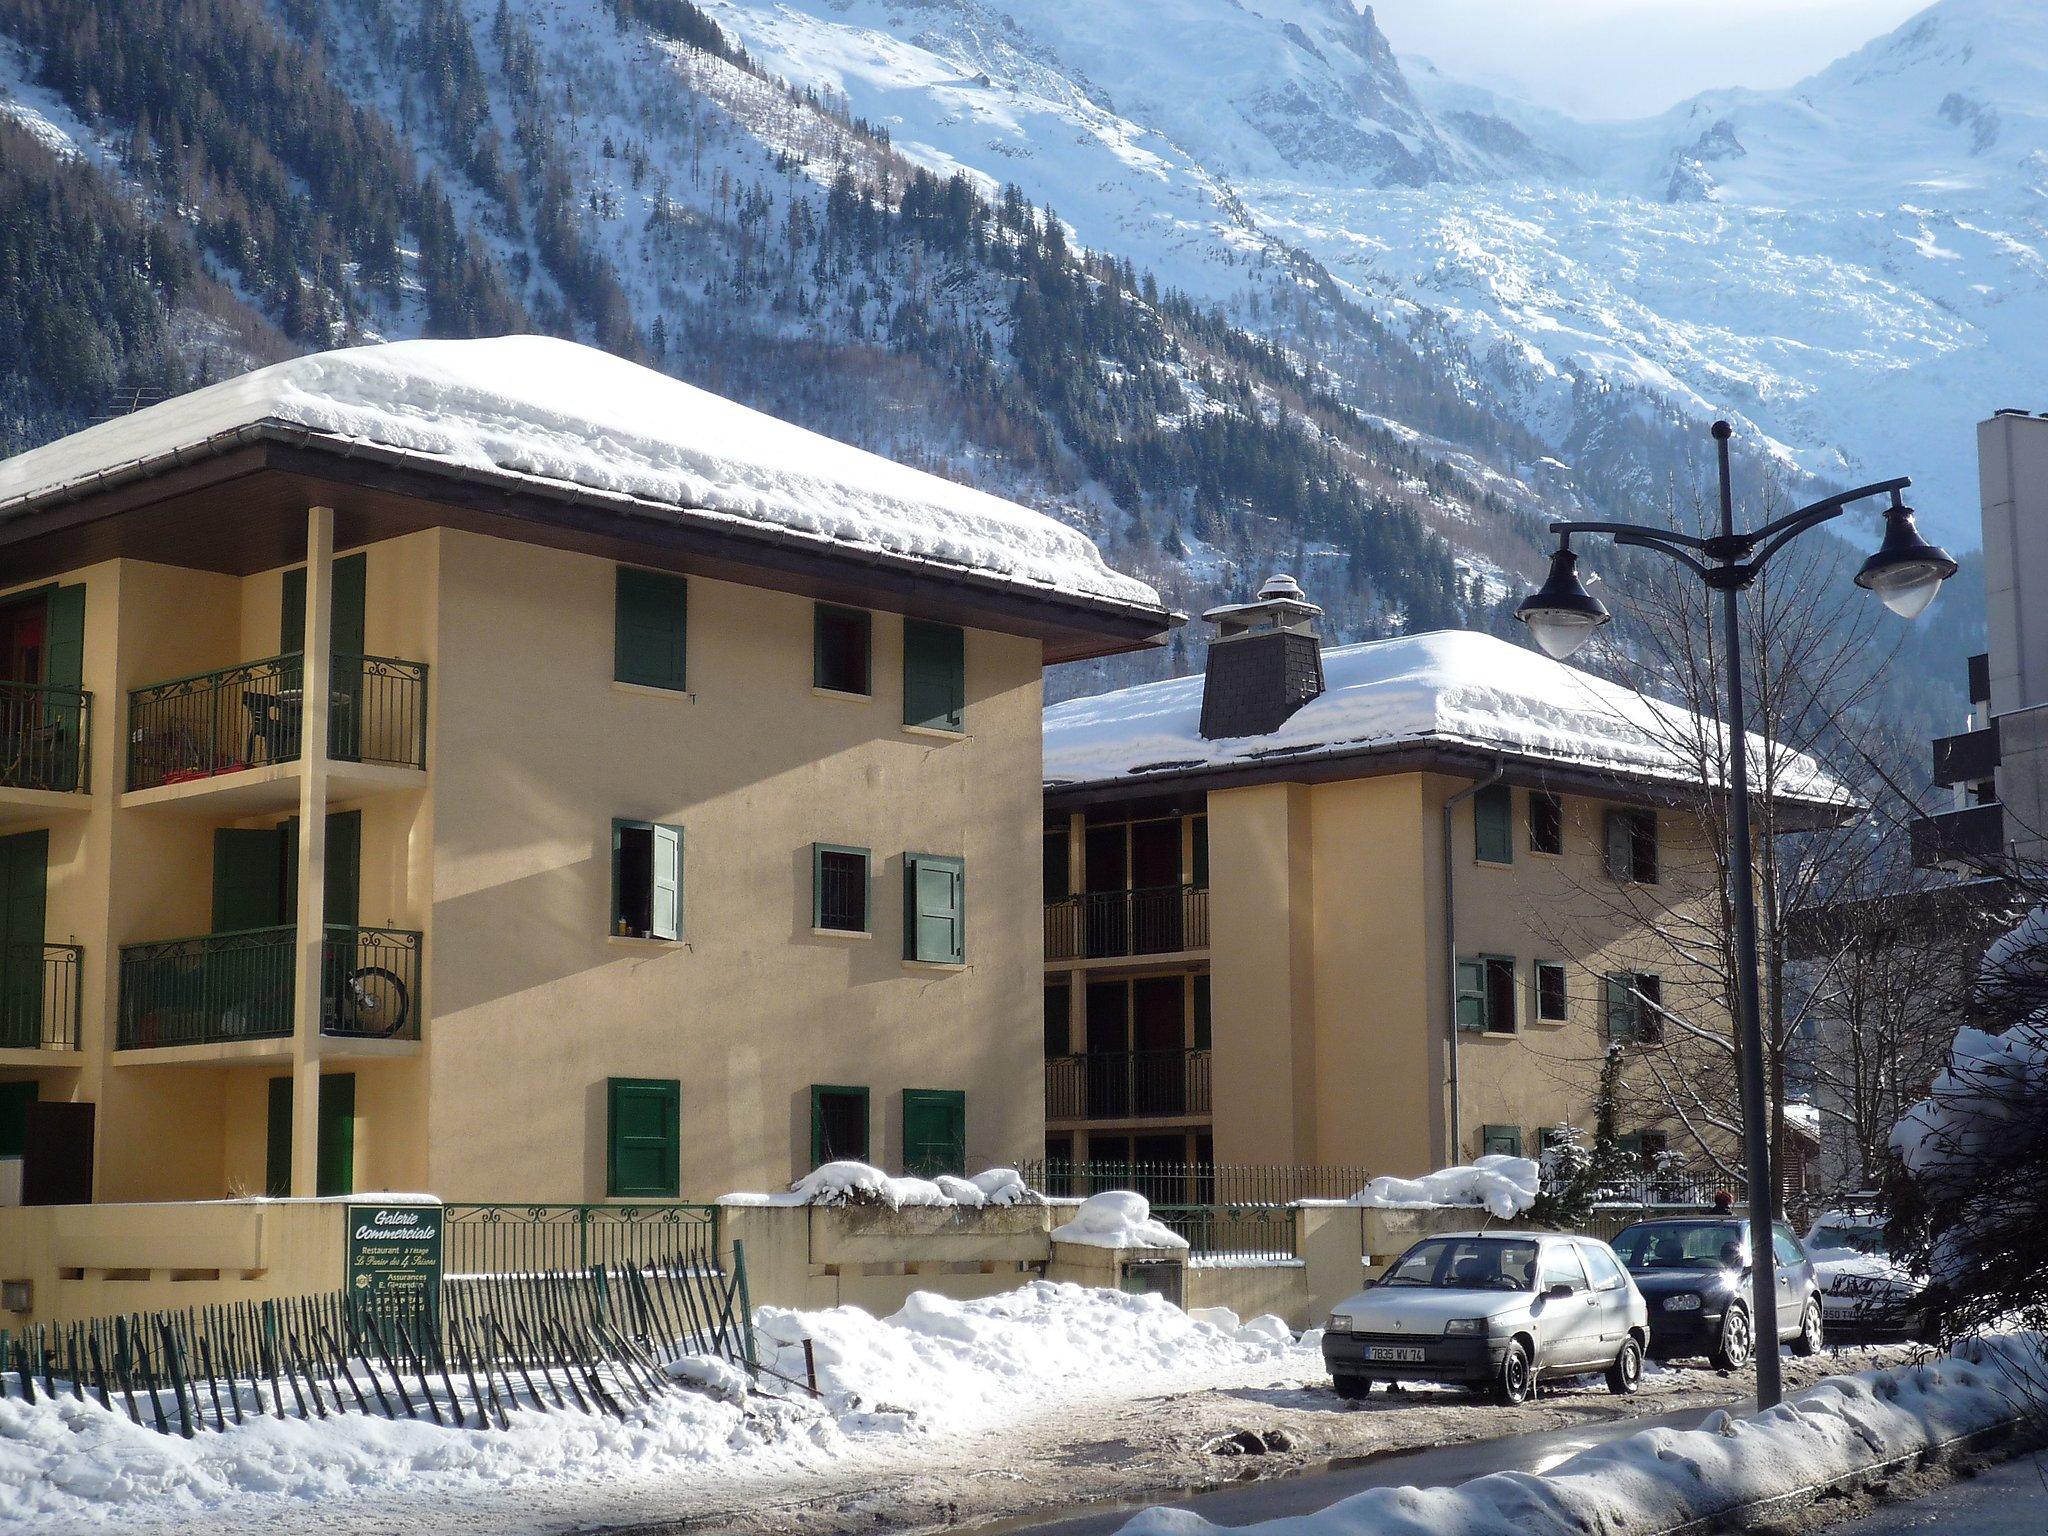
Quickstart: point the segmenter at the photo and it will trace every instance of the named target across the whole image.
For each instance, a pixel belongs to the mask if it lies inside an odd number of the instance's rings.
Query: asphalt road
[[[1317,1511],[1358,1492],[1389,1486],[1442,1487],[1500,1471],[1543,1472],[1589,1448],[1651,1428],[1691,1429],[1715,1409],[1696,1406],[1668,1413],[1441,1446],[1425,1447],[1330,1463],[1323,1470],[1238,1483],[1181,1498],[1160,1497],[1081,1506],[1065,1511],[1036,1511],[1032,1516],[960,1528],[979,1536],[1109,1536],[1141,1509],[1159,1506],[1190,1510],[1219,1526],[1234,1526]]]
[[[2035,1536],[2048,1529],[2048,1453],[2036,1453],[1999,1466],[1974,1478],[1952,1484],[1920,1498],[1907,1501],[1830,1529],[1826,1536],[1917,1536],[1921,1533],[1936,1533],[1940,1536]]]

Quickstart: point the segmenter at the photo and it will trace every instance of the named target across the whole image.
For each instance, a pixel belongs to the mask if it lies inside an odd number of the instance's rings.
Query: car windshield
[[[1538,1246],[1532,1241],[1479,1238],[1428,1239],[1407,1252],[1379,1282],[1383,1286],[1408,1286],[1463,1290],[1528,1291],[1534,1286]]]
[[[1663,1270],[1702,1270],[1743,1267],[1747,1262],[1747,1241],[1739,1223],[1722,1221],[1650,1223],[1626,1228],[1614,1238],[1611,1245],[1631,1271],[1639,1273]]]
[[[1885,1256],[1887,1251],[1884,1227],[1880,1224],[1859,1222],[1824,1222],[1817,1225],[1811,1235],[1809,1247],[1826,1250],[1852,1250],[1866,1255]]]

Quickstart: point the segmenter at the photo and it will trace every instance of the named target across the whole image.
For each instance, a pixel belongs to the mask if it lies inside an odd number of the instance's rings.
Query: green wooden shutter
[[[1475,857],[1484,862],[1511,863],[1513,859],[1512,818],[1513,791],[1504,785],[1493,785],[1479,791],[1474,800]]]
[[[607,1082],[607,1195],[622,1198],[676,1198],[680,1190],[680,1083],[676,1080],[611,1078]]]
[[[656,938],[674,940],[680,938],[683,916],[683,829],[674,826],[656,825],[652,828],[652,847],[650,915],[650,935]]]
[[[359,553],[333,561],[330,620],[330,690],[333,695],[329,727],[330,755],[341,760],[353,760],[360,755],[364,708],[364,669],[362,660],[366,643],[366,555]]]
[[[1625,1041],[1633,1039],[1636,1033],[1637,1005],[1633,992],[1633,978],[1626,974],[1612,974],[1604,979],[1604,1013],[1608,1039]]]
[[[1482,1128],[1482,1150],[1484,1155],[1500,1155],[1518,1157],[1522,1156],[1522,1132],[1520,1127],[1488,1124]]]
[[[305,637],[306,579],[307,573],[303,566],[283,572],[280,605],[279,654],[302,653]]]
[[[289,1197],[292,1136],[292,1080],[289,1075],[269,1078],[267,1089],[265,1193],[274,1198]]]
[[[37,1081],[31,1080],[0,1083],[0,1159],[18,1159],[24,1156],[28,1108],[37,1101],[39,1090]]]
[[[964,862],[958,858],[921,854],[906,855],[905,958],[915,961],[964,964]]]
[[[910,725],[955,732],[964,730],[964,633],[959,627],[906,619],[904,631],[904,723]]]
[[[1614,880],[1624,882],[1631,880],[1633,871],[1633,840],[1630,819],[1625,812],[1610,809],[1605,813],[1604,826],[1607,874]]]
[[[322,1075],[319,1085],[317,1136],[316,1195],[323,1197],[354,1194],[353,1159],[355,1130],[356,1080],[353,1072]]]
[[[329,813],[326,824],[326,855],[324,889],[325,923],[353,927],[359,923],[360,886],[361,811]]]
[[[81,583],[52,589],[45,605],[43,683],[54,688],[75,689],[82,688],[86,589]],[[58,788],[86,787],[78,759],[82,746],[83,706],[74,699],[50,699],[45,710],[45,725],[54,729],[55,737],[46,766],[49,781]]]
[[[1196,1050],[1207,1050],[1211,1048],[1212,1028],[1211,976],[1207,972],[1192,977],[1193,1045]]]
[[[48,831],[39,830],[0,839],[0,1046],[31,1048],[41,1045],[48,850]]]
[[[904,1163],[906,1174],[928,1178],[942,1173],[965,1176],[965,1093],[960,1091],[907,1089],[903,1091]]]
[[[214,933],[278,926],[287,920],[289,906],[286,896],[287,833],[281,828],[247,829],[219,827],[214,831],[212,913]]]
[[[687,586],[683,578],[621,565],[616,576],[615,679],[622,682],[680,691],[686,688]]]
[[[1458,960],[1456,968],[1457,985],[1456,1006],[1456,1023],[1459,1031],[1482,1032],[1487,1028],[1487,1000],[1484,962],[1477,960]]]

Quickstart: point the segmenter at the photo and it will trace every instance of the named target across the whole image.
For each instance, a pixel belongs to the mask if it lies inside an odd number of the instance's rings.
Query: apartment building
[[[423,1189],[449,1198],[582,1201],[776,1188],[828,1156],[934,1169],[984,1165],[1042,1134],[1032,1000],[1041,963],[1036,881],[1042,667],[1155,643],[1171,620],[1150,588],[1107,569],[1090,541],[1044,515],[856,451],[587,348],[528,337],[378,346],[297,359],[107,423],[0,465],[0,1196],[47,1203]]]
[[[1438,633],[1324,650],[1314,607],[1290,578],[1274,578],[1253,602],[1218,608],[1205,673],[1052,706],[1046,714],[1045,1036],[1048,1161],[1343,1166],[1408,1176],[1488,1153],[1535,1154],[1558,1126],[1592,1130],[1610,1046],[1650,1049],[1676,1020],[1725,1034],[1730,1025],[1716,991],[1684,953],[1712,924],[1720,870],[1700,817],[1697,718],[1482,633]],[[1678,1122],[1653,1116],[1615,1128],[1642,1151],[1692,1151]],[[1813,814],[1832,814],[1834,791],[1814,777]]]

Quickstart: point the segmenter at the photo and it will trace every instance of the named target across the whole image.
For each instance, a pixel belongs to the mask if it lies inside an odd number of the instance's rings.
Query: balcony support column
[[[326,842],[326,810],[330,736],[333,509],[315,505],[307,513],[305,611],[302,662],[300,780],[297,838],[297,930],[294,964],[294,1024],[292,1040],[292,1147],[290,1191],[295,1198],[318,1194],[320,1067]]]

